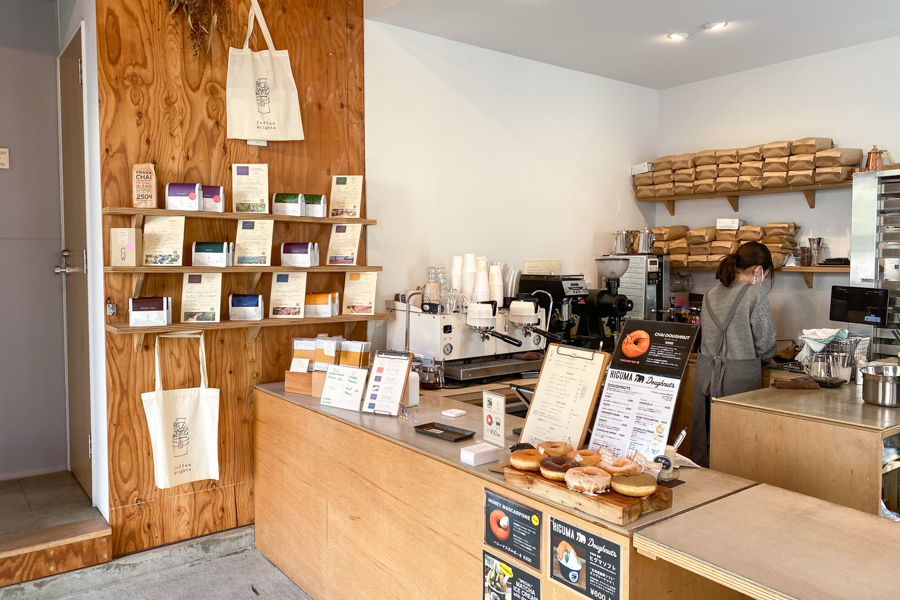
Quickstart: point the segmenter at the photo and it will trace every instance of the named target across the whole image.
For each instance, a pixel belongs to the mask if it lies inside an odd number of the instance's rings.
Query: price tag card
[[[291,363],[290,370],[292,372],[296,372],[305,373],[309,371],[310,360],[303,358],[294,358]]]
[[[505,437],[505,432],[506,412],[505,408],[506,400],[505,396],[500,394],[487,391],[483,391],[483,441],[502,448],[506,448]]]

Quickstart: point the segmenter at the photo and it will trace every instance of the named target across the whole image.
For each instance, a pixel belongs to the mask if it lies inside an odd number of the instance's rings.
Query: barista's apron
[[[745,284],[738,294],[723,323],[711,310],[705,310],[717,328],[717,337],[714,346],[716,350],[713,357],[698,353],[693,402],[693,414],[691,436],[691,460],[704,467],[709,467],[709,441],[710,399],[722,397],[762,388],[761,360],[757,358],[740,360],[726,359],[726,337],[725,333],[746,293],[750,288],[750,284]]]

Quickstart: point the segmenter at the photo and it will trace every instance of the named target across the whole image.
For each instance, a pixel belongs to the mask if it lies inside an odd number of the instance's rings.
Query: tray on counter
[[[522,471],[507,465],[503,470],[506,483],[518,488],[536,492],[555,502],[617,525],[627,525],[638,519],[642,514],[671,508],[673,501],[673,490],[660,485],[651,496],[643,498],[633,498],[610,491],[596,496],[592,496],[569,490],[565,483],[549,480],[541,476],[539,472]]]

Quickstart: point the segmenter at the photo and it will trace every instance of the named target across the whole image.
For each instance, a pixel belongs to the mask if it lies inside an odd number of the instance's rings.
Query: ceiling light
[[[708,30],[715,30],[720,29],[726,26],[728,22],[711,22],[703,25],[704,28]]]
[[[673,33],[666,36],[670,39],[680,41],[687,39],[691,35],[686,32],[679,32],[677,33]]]

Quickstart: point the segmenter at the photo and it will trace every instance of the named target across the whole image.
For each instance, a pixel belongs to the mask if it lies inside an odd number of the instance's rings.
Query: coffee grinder
[[[597,302],[605,305],[596,312],[607,315],[607,327],[611,341],[610,351],[615,348],[621,328],[621,322],[623,317],[634,308],[633,301],[619,292],[621,278],[627,271],[630,265],[630,261],[623,258],[606,258],[596,259],[598,272],[606,283],[606,293],[599,296]]]

